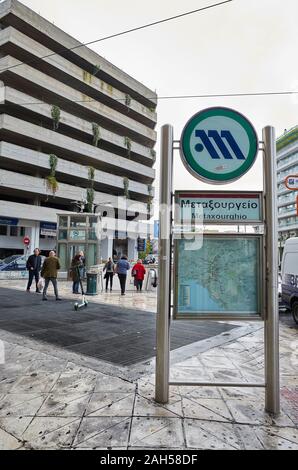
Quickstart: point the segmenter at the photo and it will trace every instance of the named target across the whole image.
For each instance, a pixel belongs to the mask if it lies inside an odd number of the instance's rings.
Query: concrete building
[[[126,253],[131,258],[136,258],[137,235],[146,236],[148,220],[152,210],[155,153],[154,148],[156,141],[156,94],[115,66],[16,0],[6,0],[0,3],[0,245],[0,258],[24,251],[23,239],[26,234],[31,240],[31,250],[38,245],[44,252],[55,247],[57,214],[76,211],[76,204],[84,200],[89,202],[89,213],[96,205],[102,214],[108,213],[109,222],[105,228],[106,239],[102,244],[101,253],[95,253],[94,263],[115,253]],[[126,221],[130,222],[130,236],[129,240]],[[69,262],[69,252],[64,264]]]
[[[279,246],[280,252],[282,252],[285,240],[288,238],[298,236],[298,222],[296,202],[298,191],[293,191],[288,189],[285,184],[286,177],[292,175],[298,175],[298,125],[286,132],[277,139],[277,173],[278,195],[278,224]]]

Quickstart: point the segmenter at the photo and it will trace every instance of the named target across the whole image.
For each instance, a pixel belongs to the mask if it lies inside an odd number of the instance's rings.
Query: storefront
[[[22,219],[5,217],[0,217],[0,260],[12,255],[31,254],[35,247],[39,247],[43,255],[47,255],[50,250],[56,248],[56,241],[57,225],[56,223]],[[24,237],[29,237],[30,240],[30,244],[28,248],[24,246]]]

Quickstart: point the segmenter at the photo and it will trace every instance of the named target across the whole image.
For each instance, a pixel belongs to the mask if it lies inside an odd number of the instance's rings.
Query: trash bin
[[[98,275],[97,273],[87,273],[87,295],[97,295]]]

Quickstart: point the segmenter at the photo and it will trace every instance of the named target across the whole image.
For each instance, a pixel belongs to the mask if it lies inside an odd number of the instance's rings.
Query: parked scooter
[[[86,294],[85,294],[82,280],[79,267],[76,267],[77,271],[80,285],[82,294],[81,301],[81,303],[77,302],[75,302],[74,306],[74,310],[77,311],[81,309],[82,308],[87,308],[88,304],[88,302],[86,299]]]

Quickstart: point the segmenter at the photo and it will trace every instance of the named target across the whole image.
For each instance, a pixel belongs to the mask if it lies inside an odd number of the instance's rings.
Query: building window
[[[0,226],[0,236],[6,236],[7,234],[7,226]]]
[[[59,230],[59,240],[67,240],[68,233],[67,230]]]
[[[71,217],[70,222],[70,224],[71,228],[86,227],[87,223],[86,217],[84,216],[79,216],[77,217]]]
[[[25,227],[20,227],[20,236],[23,237],[25,236]]]
[[[60,216],[59,219],[59,226],[62,227],[66,227],[67,229],[68,223],[68,217],[62,216]]]
[[[10,226],[10,236],[13,237],[17,237],[18,235],[18,227],[16,226]]]

